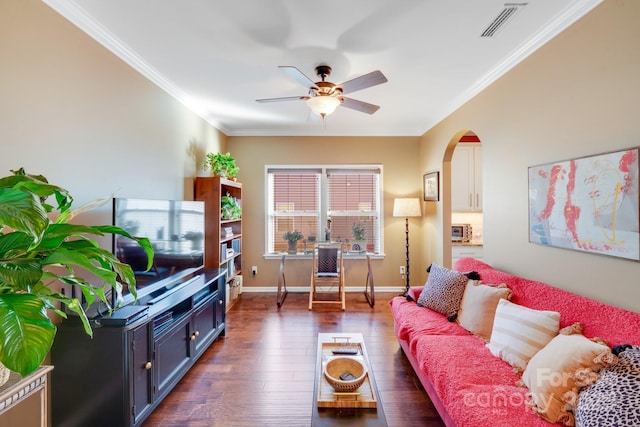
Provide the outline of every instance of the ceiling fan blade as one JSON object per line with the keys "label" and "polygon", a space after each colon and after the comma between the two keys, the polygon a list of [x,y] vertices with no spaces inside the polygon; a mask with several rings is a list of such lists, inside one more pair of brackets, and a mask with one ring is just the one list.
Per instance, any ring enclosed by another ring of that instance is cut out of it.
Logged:
{"label": "ceiling fan blade", "polygon": [[350,93],[387,82],[388,80],[381,71],[377,70],[364,75],[345,82],[336,86],[342,88],[342,93]]}
{"label": "ceiling fan blade", "polygon": [[318,89],[316,83],[294,66],[279,66],[280,69],[293,79],[297,81],[305,87],[309,89]]}
{"label": "ceiling fan blade", "polygon": [[256,99],[256,101],[261,103],[274,102],[286,101],[299,100],[305,100],[309,99],[309,96],[293,96],[289,97],[270,98],[262,99]]}
{"label": "ceiling fan blade", "polygon": [[341,101],[342,101],[341,106],[359,111],[364,113],[371,114],[375,113],[380,107],[380,106],[368,103],[350,98],[344,97],[340,97]]}

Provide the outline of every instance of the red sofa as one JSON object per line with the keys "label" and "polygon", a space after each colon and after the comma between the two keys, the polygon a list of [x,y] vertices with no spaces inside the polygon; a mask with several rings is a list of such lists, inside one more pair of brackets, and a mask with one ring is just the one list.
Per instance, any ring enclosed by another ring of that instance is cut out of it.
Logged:
{"label": "red sofa", "polygon": [[[409,301],[403,297],[396,297],[389,301],[395,324],[395,331],[401,347],[443,420],[447,426],[469,427],[490,426],[548,426],[552,424],[533,413],[526,403],[528,388],[516,385],[519,378],[510,365],[493,355],[486,346],[486,342],[471,334],[457,323],[448,321],[446,317],[416,304],[423,287],[412,287],[410,291],[413,301]],[[632,312],[562,290],[543,283],[530,280],[500,271],[481,261],[471,258],[462,258],[456,264],[453,269],[460,272],[478,271],[482,283],[493,284],[506,284],[512,291],[511,302],[537,310],[551,310],[560,312],[560,328],[579,322],[583,325],[583,333],[586,338],[601,337],[612,346],[622,344],[640,345],[640,313]]]}

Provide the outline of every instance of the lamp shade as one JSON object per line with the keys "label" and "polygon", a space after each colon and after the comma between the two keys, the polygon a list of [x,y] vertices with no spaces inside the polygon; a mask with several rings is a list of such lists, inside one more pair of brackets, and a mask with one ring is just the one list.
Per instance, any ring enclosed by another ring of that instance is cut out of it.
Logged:
{"label": "lamp shade", "polygon": [[338,98],[328,95],[318,95],[308,99],[306,102],[309,108],[315,113],[323,117],[327,115],[332,113],[337,107],[340,103],[340,100]]}
{"label": "lamp shade", "polygon": [[418,217],[422,215],[421,212],[420,200],[417,198],[395,198],[394,200],[393,217]]}

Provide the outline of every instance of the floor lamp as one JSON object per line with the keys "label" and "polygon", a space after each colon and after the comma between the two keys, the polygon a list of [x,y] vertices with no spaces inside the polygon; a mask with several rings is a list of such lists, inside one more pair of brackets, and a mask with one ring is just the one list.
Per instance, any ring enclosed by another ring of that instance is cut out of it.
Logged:
{"label": "floor lamp", "polygon": [[409,217],[417,217],[421,216],[421,211],[420,200],[417,198],[395,198],[394,201],[393,217],[405,217],[405,229],[406,251],[405,279],[406,280],[404,296],[408,295],[410,284],[409,257]]}

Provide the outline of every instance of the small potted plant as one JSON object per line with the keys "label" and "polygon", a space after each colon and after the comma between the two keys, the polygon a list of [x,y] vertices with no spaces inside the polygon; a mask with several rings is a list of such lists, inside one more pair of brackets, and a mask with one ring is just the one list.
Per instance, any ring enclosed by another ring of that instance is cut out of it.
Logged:
{"label": "small potted plant", "polygon": [[288,242],[288,248],[287,252],[290,254],[297,254],[297,242],[305,237],[298,230],[288,231],[283,235],[283,239]]}
{"label": "small potted plant", "polygon": [[235,220],[241,218],[242,210],[238,201],[239,200],[228,193],[221,197],[221,214],[223,219],[229,220],[231,219]]}
{"label": "small potted plant", "polygon": [[231,179],[235,179],[240,168],[237,166],[234,158],[233,158],[228,151],[226,154],[220,153],[208,153],[205,158],[204,167],[209,169],[213,174],[213,175],[225,177]]}
{"label": "small potted plant", "polygon": [[366,233],[365,224],[361,222],[354,222],[352,225],[352,233],[353,241],[351,245],[351,250],[355,252],[363,252],[366,250],[367,238]]}
{"label": "small potted plant", "polygon": [[[47,314],[49,310],[66,319],[68,311],[76,314],[81,320],[88,335],[92,337],[92,329],[79,299],[70,297],[60,291],[61,285],[78,286],[89,306],[98,299],[109,306],[106,291],[111,288],[116,292],[122,292],[120,281],[126,284],[135,298],[135,274],[130,266],[119,261],[111,251],[101,248],[92,237],[108,234],[117,234],[137,241],[148,255],[147,270],[152,266],[154,252],[148,239],[135,237],[122,228],[109,225],[90,226],[68,223],[78,214],[109,201],[111,197],[102,199],[72,210],[73,199],[66,189],[50,184],[44,176],[28,174],[21,168],[12,175],[0,178],[0,364],[24,376],[38,368],[51,349],[57,328]],[[90,282],[82,276],[86,271],[96,278]]]}

